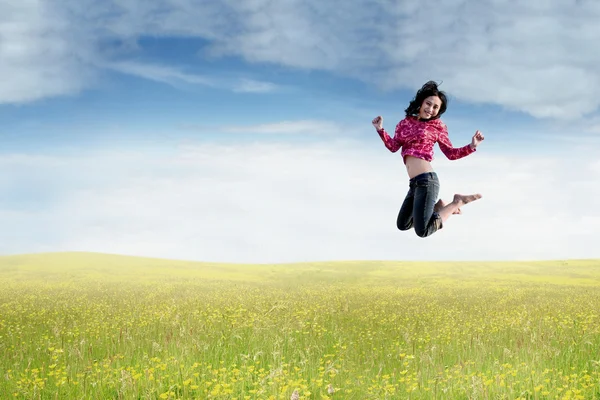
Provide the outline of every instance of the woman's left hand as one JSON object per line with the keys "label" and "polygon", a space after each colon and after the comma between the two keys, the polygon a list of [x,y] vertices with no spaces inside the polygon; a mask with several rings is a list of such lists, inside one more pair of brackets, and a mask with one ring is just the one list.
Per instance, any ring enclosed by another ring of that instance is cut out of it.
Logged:
{"label": "woman's left hand", "polygon": [[478,130],[477,130],[472,139],[471,146],[472,148],[476,148],[484,139],[484,135]]}

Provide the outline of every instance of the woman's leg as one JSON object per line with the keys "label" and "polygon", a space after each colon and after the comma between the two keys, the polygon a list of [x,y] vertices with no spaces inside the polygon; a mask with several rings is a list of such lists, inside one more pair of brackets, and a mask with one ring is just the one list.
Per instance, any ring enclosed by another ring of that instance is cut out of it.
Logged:
{"label": "woman's leg", "polygon": [[[435,204],[434,208],[434,212],[438,212],[442,209],[448,204],[440,198],[436,204]],[[460,208],[455,211],[451,214],[462,214]]]}
{"label": "woman's leg", "polygon": [[397,228],[402,231],[405,231],[411,229],[413,225],[413,215],[414,193],[414,189],[412,183],[409,183],[409,190],[403,202],[398,214],[397,219]]}
{"label": "woman's leg", "polygon": [[482,196],[481,194],[465,195],[455,194],[452,202],[442,208],[439,212],[442,222],[446,222],[452,214],[460,213],[460,207],[464,206],[464,205],[481,198]]}
{"label": "woman's leg", "polygon": [[415,177],[415,192],[414,199],[413,216],[415,233],[420,237],[425,237],[429,236],[438,230],[442,228],[442,220],[439,214],[435,209],[436,202],[439,192],[440,185],[436,174],[432,172]]}

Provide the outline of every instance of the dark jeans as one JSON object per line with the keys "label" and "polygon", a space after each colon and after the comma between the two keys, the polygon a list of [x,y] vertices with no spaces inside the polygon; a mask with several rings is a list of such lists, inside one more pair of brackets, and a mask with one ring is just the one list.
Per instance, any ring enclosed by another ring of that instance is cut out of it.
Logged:
{"label": "dark jeans", "polygon": [[400,209],[397,219],[397,225],[398,229],[403,231],[408,230],[414,227],[415,233],[420,237],[427,237],[442,228],[442,221],[440,215],[433,210],[438,196],[440,186],[438,177],[435,172],[428,172],[416,176],[409,181],[409,190]]}

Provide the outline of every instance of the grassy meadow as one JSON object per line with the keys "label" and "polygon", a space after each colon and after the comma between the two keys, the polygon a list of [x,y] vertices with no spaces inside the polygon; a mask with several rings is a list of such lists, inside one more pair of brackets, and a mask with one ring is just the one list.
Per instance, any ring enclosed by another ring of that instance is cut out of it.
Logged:
{"label": "grassy meadow", "polygon": [[176,261],[86,253],[0,256],[0,399],[452,399],[600,399],[600,260],[508,263],[430,263],[363,261],[269,265],[241,265]]}

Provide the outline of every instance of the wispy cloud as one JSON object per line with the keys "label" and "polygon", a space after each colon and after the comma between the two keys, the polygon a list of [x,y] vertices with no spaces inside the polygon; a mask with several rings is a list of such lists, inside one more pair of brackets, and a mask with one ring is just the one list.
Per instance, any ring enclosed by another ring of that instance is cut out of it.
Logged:
{"label": "wispy cloud", "polygon": [[270,82],[259,81],[250,79],[241,79],[239,83],[233,87],[234,92],[255,93],[268,93],[276,91],[279,87],[275,84]]}
{"label": "wispy cloud", "polygon": [[213,76],[204,76],[185,72],[180,68],[172,66],[145,63],[121,61],[122,62],[106,63],[105,67],[122,73],[136,76],[155,81],[177,86],[183,83],[194,85],[199,85],[230,90],[237,92],[244,92],[263,93],[275,91],[280,87],[273,83],[253,80],[249,79],[231,80]]}
{"label": "wispy cloud", "polygon": [[303,120],[301,121],[284,121],[273,123],[251,125],[229,126],[225,126],[221,128],[222,131],[228,133],[247,133],[270,134],[281,134],[285,135],[294,134],[309,133],[320,134],[340,131],[340,128],[338,124],[328,121],[321,121]]}
{"label": "wispy cloud", "polygon": [[593,118],[589,118],[583,121],[583,123],[581,127],[581,131],[593,134],[599,134],[600,136],[600,117],[597,117]]}
{"label": "wispy cloud", "polygon": [[272,135],[277,137],[295,135],[304,135],[327,136],[333,137],[338,134],[343,133],[349,136],[348,133],[356,134],[362,131],[355,128],[349,128],[339,123],[325,120],[292,120],[288,121],[283,121],[250,125],[220,125],[211,126],[205,125],[182,125],[180,129],[191,130],[197,132],[233,134],[249,134]]}
{"label": "wispy cloud", "polygon": [[[453,1],[442,0],[433,7],[420,7],[410,2],[371,2],[364,0],[331,3],[318,0],[272,2],[263,0],[196,2],[191,0],[131,1],[126,2],[106,1],[101,4],[90,0],[69,0],[61,4],[27,0],[16,5],[5,2],[0,5],[1,34],[18,49],[2,46],[2,75],[17,78],[2,81],[0,88],[4,101],[14,101],[75,92],[89,82],[86,73],[93,71],[86,62],[91,56],[105,58],[110,56],[100,51],[100,44],[110,40],[132,41],[143,35],[198,37],[210,43],[205,56],[239,56],[252,63],[273,63],[294,68],[324,70],[357,78],[384,88],[416,88],[429,78],[441,81],[453,97],[469,102],[496,104],[538,117],[575,118],[598,111],[600,100],[589,88],[600,86],[600,53],[588,50],[595,48],[600,29],[600,5],[592,1],[566,2],[559,0],[538,0],[516,4],[510,0]],[[238,82],[232,89],[258,91],[273,90],[269,83]],[[193,75],[171,75],[163,79],[203,80]],[[162,76],[155,71],[149,78]]]}
{"label": "wispy cloud", "polygon": [[[591,150],[586,153],[565,152],[561,160],[534,154],[525,159],[491,154],[484,146],[474,155],[458,161],[447,161],[440,155],[434,162],[442,183],[441,196],[448,201],[455,192],[481,192],[484,197],[479,202],[465,207],[461,216],[454,216],[443,230],[424,240],[410,232],[398,232],[395,227],[396,215],[407,189],[406,175],[399,154],[390,154],[377,140],[368,146],[347,141],[329,141],[324,143],[297,144],[248,144],[243,147],[199,144],[186,147],[162,148],[159,153],[139,150],[116,153],[97,153],[92,150],[55,159],[23,156],[4,159],[0,166],[0,176],[19,176],[11,181],[0,180],[0,191],[11,195],[3,197],[0,208],[3,223],[0,232],[0,253],[66,250],[81,250],[203,260],[251,262],[275,262],[332,259],[433,259],[442,260],[598,257],[597,243],[600,238],[600,211],[596,206],[600,193],[598,175],[580,172],[599,169]],[[37,203],[27,207],[18,198],[19,193],[30,194],[30,188],[37,188]]]}
{"label": "wispy cloud", "polygon": [[216,82],[212,79],[202,76],[183,72],[176,68],[169,66],[148,64],[144,64],[135,62],[120,62],[107,64],[106,67],[122,73],[138,76],[143,78],[165,83],[170,84],[174,84],[182,82],[209,86],[217,86]]}

